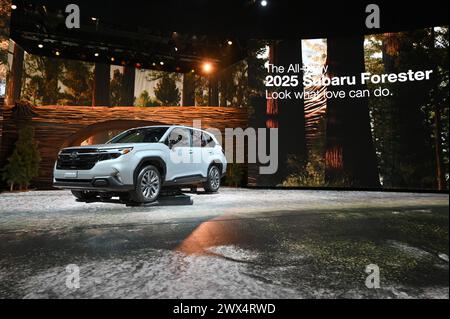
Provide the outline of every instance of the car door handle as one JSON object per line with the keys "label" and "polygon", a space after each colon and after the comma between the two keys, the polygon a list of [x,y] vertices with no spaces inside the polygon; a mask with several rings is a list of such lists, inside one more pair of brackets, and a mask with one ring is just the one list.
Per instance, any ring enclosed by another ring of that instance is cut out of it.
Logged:
{"label": "car door handle", "polygon": [[193,154],[193,150],[191,150],[190,149],[189,154]]}

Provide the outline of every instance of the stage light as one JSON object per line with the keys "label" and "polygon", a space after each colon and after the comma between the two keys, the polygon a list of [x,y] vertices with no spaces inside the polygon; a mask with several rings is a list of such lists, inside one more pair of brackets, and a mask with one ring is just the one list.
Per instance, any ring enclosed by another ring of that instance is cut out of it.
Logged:
{"label": "stage light", "polygon": [[59,56],[60,54],[59,50],[58,52],[57,50],[55,53],[56,56]]}
{"label": "stage light", "polygon": [[176,47],[173,48],[175,49],[173,50],[178,51],[178,48]]}
{"label": "stage light", "polygon": [[99,56],[99,53],[94,53],[94,56],[97,57]]}
{"label": "stage light", "polygon": [[12,3],[11,8],[12,10],[16,10],[17,9],[17,5],[13,4]]}
{"label": "stage light", "polygon": [[156,63],[154,62],[153,61],[152,66],[156,66]]}
{"label": "stage light", "polygon": [[162,61],[160,61],[160,65],[164,65],[164,62]]}
{"label": "stage light", "polygon": [[111,61],[114,62],[115,60],[115,58],[113,57],[111,57]]}
{"label": "stage light", "polygon": [[262,7],[266,7],[268,4],[268,2],[266,0],[262,0],[261,2],[260,0],[260,4]]}
{"label": "stage light", "polygon": [[97,18],[95,17],[91,17],[92,22],[93,21],[97,21]]}
{"label": "stage light", "polygon": [[45,46],[42,44],[38,44],[38,48],[43,48]]}
{"label": "stage light", "polygon": [[211,63],[207,62],[206,61],[203,65],[203,70],[205,73],[209,73],[212,71],[212,67],[213,68]]}
{"label": "stage light", "polygon": [[233,43],[230,39],[229,41],[228,39],[227,44],[231,46]]}

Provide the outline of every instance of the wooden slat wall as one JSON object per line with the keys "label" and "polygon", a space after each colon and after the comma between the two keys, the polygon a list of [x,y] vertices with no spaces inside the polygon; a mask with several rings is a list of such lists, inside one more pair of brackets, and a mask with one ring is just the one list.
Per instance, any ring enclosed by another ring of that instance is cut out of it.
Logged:
{"label": "wooden slat wall", "polygon": [[[35,133],[42,159],[40,174],[32,183],[38,187],[45,188],[51,185],[53,166],[58,152],[61,147],[67,145],[67,141],[72,140],[74,136],[79,135],[80,130],[86,130],[92,125],[104,122],[122,120],[148,121],[148,125],[159,123],[192,126],[193,120],[201,120],[202,128],[214,127],[222,131],[226,128],[247,127],[248,123],[247,109],[230,107],[149,107],[145,108],[135,107],[86,107],[64,106],[40,106],[33,109],[38,114],[29,121],[35,129]],[[0,164],[3,168],[6,158],[12,151],[17,135],[17,124],[13,117],[12,107],[5,107],[3,114],[4,119],[2,144],[0,151]],[[136,126],[132,121],[130,127]]]}

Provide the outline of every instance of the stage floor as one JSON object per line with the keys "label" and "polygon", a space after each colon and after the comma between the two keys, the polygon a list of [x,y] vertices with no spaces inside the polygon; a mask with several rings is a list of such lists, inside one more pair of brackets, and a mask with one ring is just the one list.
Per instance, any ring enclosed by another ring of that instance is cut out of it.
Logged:
{"label": "stage floor", "polygon": [[[307,298],[449,298],[448,240],[449,195],[441,194],[283,190],[261,190],[224,188],[217,194],[190,194],[194,205],[133,207],[112,203],[77,203],[68,191],[38,191],[0,194],[0,298]],[[366,288],[366,267],[371,264],[378,265],[380,272],[380,289]],[[70,288],[65,284],[73,269],[71,264],[79,267],[80,288]]]}

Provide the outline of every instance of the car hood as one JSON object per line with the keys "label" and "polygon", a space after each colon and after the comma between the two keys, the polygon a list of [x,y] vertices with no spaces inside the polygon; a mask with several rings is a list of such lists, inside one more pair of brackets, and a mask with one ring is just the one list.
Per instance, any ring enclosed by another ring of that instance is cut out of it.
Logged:
{"label": "car hood", "polygon": [[79,149],[110,149],[121,148],[134,147],[138,147],[141,145],[146,145],[147,147],[152,144],[161,144],[159,143],[115,143],[113,144],[99,144],[91,145],[77,146],[64,148],[64,150]]}

